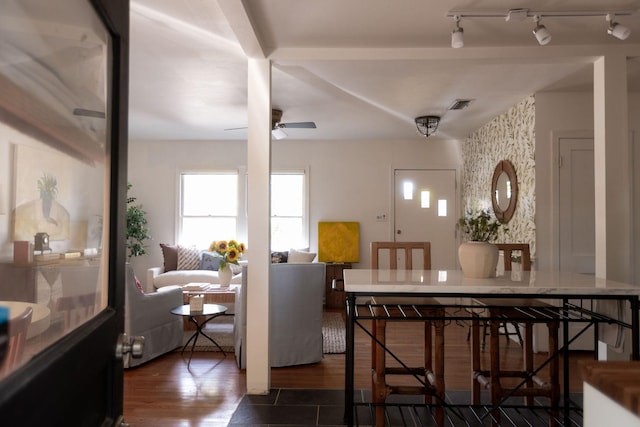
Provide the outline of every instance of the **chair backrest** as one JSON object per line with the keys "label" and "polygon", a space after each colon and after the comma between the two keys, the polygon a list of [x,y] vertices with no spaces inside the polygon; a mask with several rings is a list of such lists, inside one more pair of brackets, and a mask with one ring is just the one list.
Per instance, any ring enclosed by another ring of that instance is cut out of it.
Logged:
{"label": "chair backrest", "polygon": [[1,373],[18,365],[22,357],[23,352],[29,326],[31,322],[33,311],[32,307],[27,307],[20,315],[15,318],[9,320],[8,329],[9,338],[7,355],[0,369]]}
{"label": "chair backrest", "polygon": [[61,297],[56,300],[55,310],[64,314],[65,330],[69,330],[82,323],[94,314],[97,302],[97,292],[87,294],[66,296]]}
{"label": "chair backrest", "polygon": [[523,271],[530,271],[531,269],[530,249],[528,243],[501,243],[496,245],[499,250],[504,252],[504,266],[505,271],[512,271],[512,252],[521,252],[521,263]]}
{"label": "chair backrest", "polygon": [[[410,270],[414,269],[413,265],[414,253],[422,252],[422,269],[427,270],[431,269],[431,263],[430,242],[371,242],[371,265],[372,269],[379,269],[381,264],[381,254],[388,251],[389,257],[389,269],[395,270],[399,268],[401,269]],[[398,266],[398,254],[403,254],[404,262],[404,266]]]}

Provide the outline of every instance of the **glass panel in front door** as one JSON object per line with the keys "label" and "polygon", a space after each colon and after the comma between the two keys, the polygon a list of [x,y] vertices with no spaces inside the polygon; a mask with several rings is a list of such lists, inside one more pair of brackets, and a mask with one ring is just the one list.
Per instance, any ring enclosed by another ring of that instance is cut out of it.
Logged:
{"label": "glass panel in front door", "polygon": [[[0,306],[9,309],[9,350],[0,363],[0,378],[28,361],[33,356],[105,308],[107,301],[107,259],[106,236],[109,172],[107,161],[109,112],[108,106],[110,53],[109,36],[89,2],[66,0],[52,2],[6,0],[0,8],[0,174]],[[24,335],[16,334],[24,327]]]}

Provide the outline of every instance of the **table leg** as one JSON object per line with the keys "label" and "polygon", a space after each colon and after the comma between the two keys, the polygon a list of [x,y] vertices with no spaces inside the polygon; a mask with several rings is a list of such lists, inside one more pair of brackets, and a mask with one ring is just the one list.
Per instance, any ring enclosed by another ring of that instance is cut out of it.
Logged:
{"label": "table leg", "polygon": [[219,316],[219,314],[217,314],[205,320],[198,328],[199,333],[202,335],[210,341],[222,352],[225,357],[226,355],[225,351],[222,348],[214,339],[209,336],[202,330],[207,323],[211,320]]}
{"label": "table leg", "polygon": [[189,368],[192,357],[197,341],[199,335],[203,336],[213,343],[223,354],[226,358],[226,353],[218,343],[212,338],[206,334],[203,330],[204,326],[211,320],[219,316],[221,314],[217,314],[208,318],[200,324],[197,321],[194,316],[189,316],[189,321],[195,324],[196,330],[192,336],[188,340],[183,347],[181,354],[183,353],[185,349],[189,344],[193,340],[190,351],[188,366]]}
{"label": "table leg", "polygon": [[351,294],[347,294],[345,301],[346,307],[346,334],[345,375],[345,421],[348,426],[353,426],[354,418],[354,339],[354,322],[355,320],[353,311],[355,304],[355,296]]}

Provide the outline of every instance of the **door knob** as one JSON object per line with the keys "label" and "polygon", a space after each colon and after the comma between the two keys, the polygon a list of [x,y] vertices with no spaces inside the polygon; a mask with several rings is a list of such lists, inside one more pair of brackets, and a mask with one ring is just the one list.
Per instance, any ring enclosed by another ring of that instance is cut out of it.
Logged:
{"label": "door knob", "polygon": [[402,232],[399,228],[396,233],[397,233],[399,236]]}
{"label": "door knob", "polygon": [[141,358],[143,354],[144,346],[144,336],[139,336],[129,337],[124,333],[119,335],[118,340],[116,347],[116,358],[121,361],[125,354],[130,354],[131,357],[136,358]]}

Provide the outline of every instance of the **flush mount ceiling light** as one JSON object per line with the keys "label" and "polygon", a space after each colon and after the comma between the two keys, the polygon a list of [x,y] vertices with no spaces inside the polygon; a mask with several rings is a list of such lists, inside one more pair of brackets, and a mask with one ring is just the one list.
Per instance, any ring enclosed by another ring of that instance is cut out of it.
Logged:
{"label": "flush mount ceiling light", "polygon": [[542,18],[562,18],[591,17],[604,16],[609,23],[607,30],[608,34],[621,40],[627,39],[631,32],[629,28],[621,24],[613,21],[616,16],[630,16],[635,14],[637,10],[600,11],[596,10],[588,11],[534,11],[527,8],[518,8],[500,12],[451,11],[447,13],[447,18],[452,18],[455,22],[456,26],[452,33],[452,47],[459,48],[464,46],[463,35],[463,31],[459,24],[460,19],[472,20],[475,19],[492,19],[501,18],[508,22],[514,22],[523,21],[528,18],[532,18],[536,21],[536,26],[533,32],[537,40],[540,45],[545,45],[549,43],[551,39],[551,35],[544,25],[539,24]]}
{"label": "flush mount ceiling light", "polygon": [[452,48],[460,48],[464,47],[464,33],[463,29],[459,25],[460,18],[457,16],[453,19],[455,19],[455,24],[456,26],[452,32],[451,39],[451,44]]}
{"label": "flush mount ceiling light", "polygon": [[613,17],[611,14],[607,14],[606,19],[609,24],[607,31],[608,34],[613,36],[621,40],[627,39],[631,32],[629,28],[613,21]]}
{"label": "flush mount ceiling light", "polygon": [[434,133],[439,125],[440,117],[436,116],[422,116],[415,118],[415,123],[418,131],[422,136],[428,137]]}
{"label": "flush mount ceiling light", "polygon": [[536,15],[534,19],[536,26],[533,31],[534,36],[540,45],[544,45],[548,44],[551,40],[551,35],[544,25],[540,25],[540,17]]}

